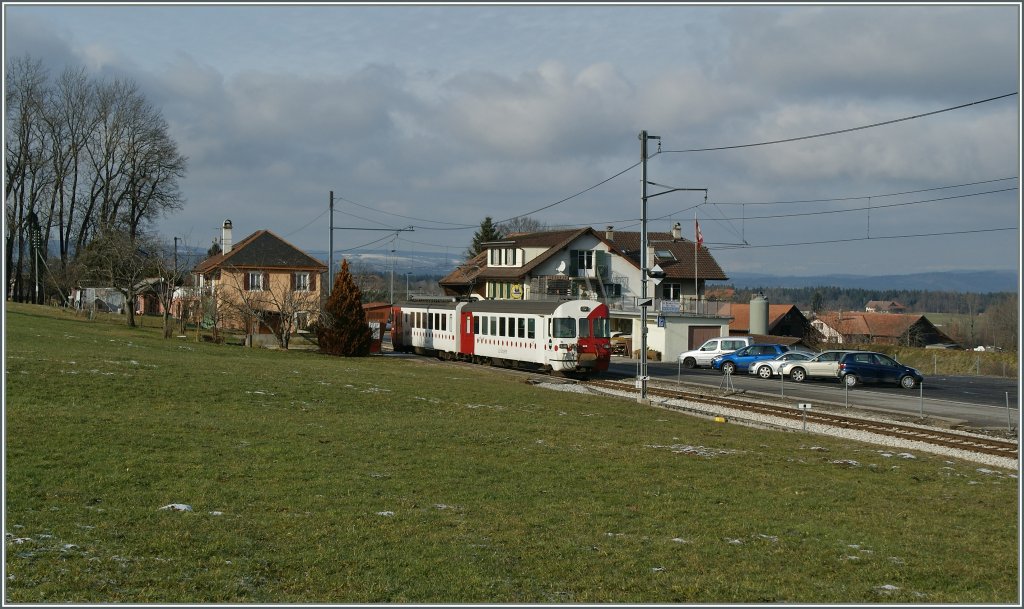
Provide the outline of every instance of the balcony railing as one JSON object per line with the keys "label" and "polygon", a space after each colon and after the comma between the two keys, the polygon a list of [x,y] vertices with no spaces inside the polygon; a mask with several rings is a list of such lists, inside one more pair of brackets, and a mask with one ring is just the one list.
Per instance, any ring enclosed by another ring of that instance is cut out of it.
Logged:
{"label": "balcony railing", "polygon": [[[689,316],[712,317],[731,317],[731,307],[732,303],[720,301],[691,298],[676,300],[654,299],[654,306],[648,308],[648,313]],[[635,301],[633,297],[624,297],[616,299],[608,299],[608,305],[612,310],[627,312],[639,312],[640,308],[635,306]]]}

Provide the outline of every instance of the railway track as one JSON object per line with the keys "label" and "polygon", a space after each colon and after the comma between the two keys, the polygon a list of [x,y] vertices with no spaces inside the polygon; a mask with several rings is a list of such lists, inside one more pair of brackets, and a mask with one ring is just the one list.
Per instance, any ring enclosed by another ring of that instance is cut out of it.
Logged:
{"label": "railway track", "polygon": [[[1018,459],[1019,443],[993,438],[989,438],[933,428],[926,428],[885,421],[867,419],[832,413],[816,411],[803,411],[788,405],[776,405],[731,397],[711,396],[703,393],[654,387],[648,387],[648,395],[662,398],[683,400],[755,414],[802,421],[926,443],[931,445],[1014,459]],[[610,380],[592,380],[584,383],[587,387],[619,391],[635,391],[634,384]]]}

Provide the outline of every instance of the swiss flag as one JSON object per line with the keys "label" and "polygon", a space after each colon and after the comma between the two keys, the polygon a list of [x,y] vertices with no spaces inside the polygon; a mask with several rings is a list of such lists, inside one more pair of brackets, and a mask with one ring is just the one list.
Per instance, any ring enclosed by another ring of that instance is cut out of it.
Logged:
{"label": "swiss flag", "polygon": [[703,246],[703,236],[700,229],[699,223],[695,218],[695,225],[696,243],[698,247]]}

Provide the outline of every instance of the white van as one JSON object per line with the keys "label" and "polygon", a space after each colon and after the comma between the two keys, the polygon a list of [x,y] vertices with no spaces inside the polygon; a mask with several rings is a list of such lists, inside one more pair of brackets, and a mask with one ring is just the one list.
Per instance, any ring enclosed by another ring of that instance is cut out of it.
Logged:
{"label": "white van", "polygon": [[712,359],[720,355],[727,354],[754,343],[754,338],[749,337],[719,337],[708,340],[698,349],[681,353],[678,358],[682,366],[686,368],[705,367],[710,367]]}

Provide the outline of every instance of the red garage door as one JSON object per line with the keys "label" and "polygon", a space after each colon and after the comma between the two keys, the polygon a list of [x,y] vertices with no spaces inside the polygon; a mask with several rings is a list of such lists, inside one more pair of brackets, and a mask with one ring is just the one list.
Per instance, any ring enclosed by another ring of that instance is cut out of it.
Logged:
{"label": "red garage door", "polygon": [[721,336],[721,326],[690,326],[688,332],[689,345],[686,350],[691,350],[696,349],[709,339]]}

